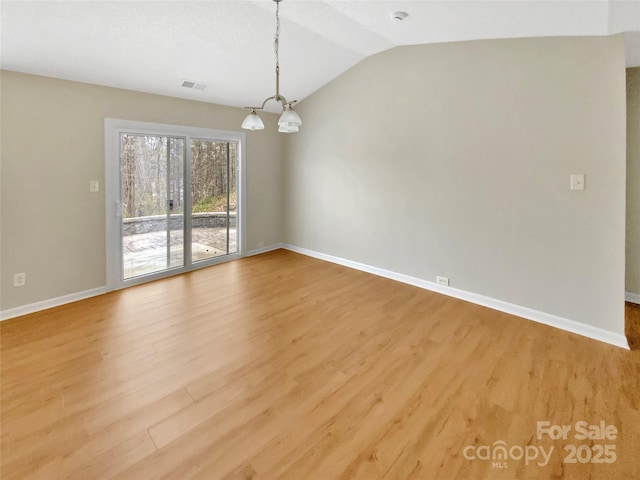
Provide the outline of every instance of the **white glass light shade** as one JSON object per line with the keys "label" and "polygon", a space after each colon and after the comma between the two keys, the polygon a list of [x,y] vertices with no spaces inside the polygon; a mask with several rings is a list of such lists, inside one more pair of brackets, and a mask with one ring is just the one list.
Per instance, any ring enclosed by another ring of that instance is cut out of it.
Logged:
{"label": "white glass light shade", "polygon": [[281,125],[286,124],[300,126],[302,122],[299,116],[295,111],[288,107],[287,107],[282,114],[279,120],[278,124]]}
{"label": "white glass light shade", "polygon": [[292,123],[281,123],[283,124],[279,124],[279,128],[278,131],[282,133],[295,133],[299,131],[299,130],[298,126]]}
{"label": "white glass light shade", "polygon": [[264,129],[264,123],[260,118],[255,111],[252,111],[244,120],[242,123],[242,128],[250,130],[260,130]]}

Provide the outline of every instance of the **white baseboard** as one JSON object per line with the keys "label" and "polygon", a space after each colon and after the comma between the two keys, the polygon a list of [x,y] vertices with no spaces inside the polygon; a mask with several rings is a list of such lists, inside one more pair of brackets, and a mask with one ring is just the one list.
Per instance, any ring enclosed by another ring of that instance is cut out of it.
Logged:
{"label": "white baseboard", "polygon": [[271,245],[252,250],[246,252],[245,256],[251,256],[260,254],[279,249],[284,248],[285,248],[283,243],[279,243]]}
{"label": "white baseboard", "polygon": [[[22,306],[0,311],[0,321],[6,320],[66,304],[106,293],[113,290],[105,286],[54,298],[45,300]],[[256,255],[283,248],[283,244],[280,243],[253,250],[247,252],[245,256],[249,256]]]}
{"label": "white baseboard", "polygon": [[640,304],[640,295],[639,293],[625,292],[625,301],[633,303]]}
{"label": "white baseboard", "polygon": [[[430,281],[334,256],[287,244],[279,243],[246,252],[246,256],[252,256],[282,248],[295,252],[401,282],[446,295],[514,315],[620,347],[625,349],[629,349],[626,336],[596,327],[536,310],[455,288],[442,286]],[[106,293],[110,290],[105,286],[9,309],[0,311],[0,321],[28,314]],[[625,300],[636,303],[640,303],[640,295],[626,291]]]}
{"label": "white baseboard", "polygon": [[81,300],[106,293],[109,291],[106,286],[80,292],[45,300],[14,308],[0,311],[0,321],[21,316],[73,302]]}
{"label": "white baseboard", "polygon": [[453,297],[483,306],[577,334],[613,345],[625,349],[629,349],[626,337],[623,335],[575,321],[500,300],[451,287],[441,286],[435,283],[407,275],[337,257],[290,245],[284,244],[282,248],[316,258],[345,266],[394,280]]}

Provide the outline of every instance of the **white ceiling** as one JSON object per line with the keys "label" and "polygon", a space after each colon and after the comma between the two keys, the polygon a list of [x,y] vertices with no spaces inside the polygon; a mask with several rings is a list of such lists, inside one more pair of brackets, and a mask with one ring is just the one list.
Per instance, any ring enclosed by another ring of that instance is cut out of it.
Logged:
{"label": "white ceiling", "polygon": [[[100,1],[4,1],[0,2],[1,30],[0,66],[5,69],[233,106],[256,105],[275,93],[273,44],[275,3],[270,0],[236,1],[128,1],[122,2]],[[627,66],[640,66],[640,0],[495,1],[309,0],[285,0],[281,5],[282,20],[280,49],[281,91],[289,100],[301,100],[367,56],[400,45],[496,38],[625,34]],[[208,85],[204,91],[180,87],[183,79]],[[403,10],[411,15],[403,22],[391,19],[391,12]]]}

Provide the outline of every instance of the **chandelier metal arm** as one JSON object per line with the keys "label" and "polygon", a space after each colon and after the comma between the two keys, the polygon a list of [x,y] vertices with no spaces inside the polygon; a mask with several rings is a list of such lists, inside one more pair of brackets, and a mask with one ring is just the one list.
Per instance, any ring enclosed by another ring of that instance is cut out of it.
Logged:
{"label": "chandelier metal arm", "polygon": [[265,106],[269,101],[273,100],[282,104],[284,109],[286,105],[292,106],[294,104],[298,102],[295,100],[288,102],[284,96],[280,95],[275,95],[270,97],[266,98],[260,107],[254,106],[253,107],[247,106],[243,107],[246,109],[253,110],[263,110]]}

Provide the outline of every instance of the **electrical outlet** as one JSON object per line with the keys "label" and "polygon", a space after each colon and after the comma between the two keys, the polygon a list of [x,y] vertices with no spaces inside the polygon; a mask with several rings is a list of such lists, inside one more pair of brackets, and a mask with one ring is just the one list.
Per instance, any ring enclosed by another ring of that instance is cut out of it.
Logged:
{"label": "electrical outlet", "polygon": [[450,284],[449,278],[445,277],[437,276],[437,284],[443,286],[449,286]]}
{"label": "electrical outlet", "polygon": [[26,274],[24,273],[16,273],[15,275],[14,273],[13,283],[14,287],[20,287],[25,285],[26,283]]}
{"label": "electrical outlet", "polygon": [[573,174],[570,176],[570,180],[571,190],[584,190],[585,188],[585,175],[583,174]]}

